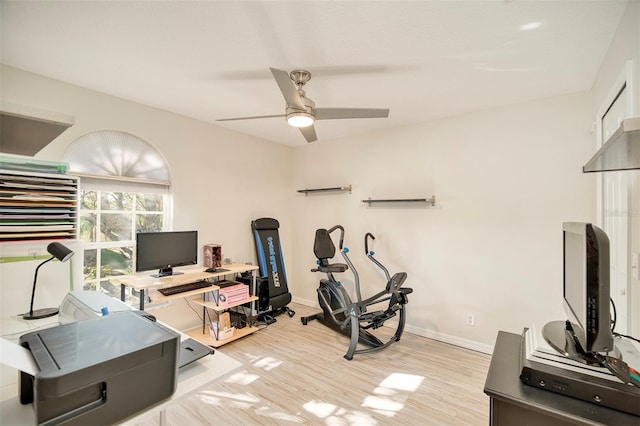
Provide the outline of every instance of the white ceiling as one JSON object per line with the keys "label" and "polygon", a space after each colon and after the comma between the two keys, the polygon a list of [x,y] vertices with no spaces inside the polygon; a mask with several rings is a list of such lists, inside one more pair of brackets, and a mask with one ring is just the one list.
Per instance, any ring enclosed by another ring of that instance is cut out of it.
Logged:
{"label": "white ceiling", "polygon": [[19,1],[0,0],[1,62],[7,65],[194,118],[279,143],[296,146],[307,143],[297,129],[288,126],[283,118],[222,122],[214,121],[222,118],[278,114],[284,113],[284,100],[268,67],[288,70],[303,68],[312,72],[312,79],[304,88],[317,107],[390,108],[390,118],[317,121],[317,142],[417,123],[503,105],[590,89],[626,5],[626,0],[554,1],[495,0],[439,1]]}

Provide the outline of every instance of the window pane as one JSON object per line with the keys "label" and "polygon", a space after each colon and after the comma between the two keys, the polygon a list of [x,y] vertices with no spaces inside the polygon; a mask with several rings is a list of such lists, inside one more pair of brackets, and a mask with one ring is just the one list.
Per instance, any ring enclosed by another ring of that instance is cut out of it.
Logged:
{"label": "window pane", "polygon": [[104,278],[111,276],[127,275],[132,273],[132,259],[133,247],[119,247],[115,248],[101,249],[101,277]]}
{"label": "window pane", "polygon": [[151,232],[162,231],[163,227],[163,214],[137,214],[136,217],[136,232]]}
{"label": "window pane", "polygon": [[132,231],[131,214],[119,213],[103,213],[101,216],[101,234],[100,241],[104,242],[107,241],[125,241],[133,239]]}
{"label": "window pane", "polygon": [[129,211],[132,209],[133,201],[133,194],[129,193],[117,192],[103,192],[101,199],[101,209],[106,210],[125,210]]}
{"label": "window pane", "polygon": [[97,249],[88,249],[84,251],[84,280],[96,279],[96,265]]}
{"label": "window pane", "polygon": [[97,210],[97,193],[94,191],[80,191],[79,200],[81,210]]}
{"label": "window pane", "polygon": [[163,212],[163,194],[137,194],[137,210],[141,211],[158,212]]}
{"label": "window pane", "polygon": [[96,242],[96,213],[86,212],[81,211],[80,215],[79,224],[80,231],[79,235],[81,240],[87,242]]}
{"label": "window pane", "polygon": [[158,194],[146,194],[112,191],[114,192],[90,191],[80,191],[79,237],[82,241],[92,243],[83,253],[84,289],[104,292],[120,298],[120,286],[109,281],[111,277],[132,274],[134,267],[135,245],[118,247],[104,247],[135,240],[135,232],[149,232],[162,231],[164,224],[164,202],[166,195]]}

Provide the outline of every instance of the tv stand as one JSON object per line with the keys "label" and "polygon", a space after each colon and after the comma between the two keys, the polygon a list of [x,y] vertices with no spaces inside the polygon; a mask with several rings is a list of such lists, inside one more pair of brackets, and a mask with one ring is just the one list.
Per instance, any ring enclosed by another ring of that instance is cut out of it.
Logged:
{"label": "tv stand", "polygon": [[521,380],[523,335],[500,331],[498,334],[485,384],[484,391],[490,398],[490,426],[536,424],[548,426],[604,425],[638,425],[638,416],[559,393],[526,384]]}

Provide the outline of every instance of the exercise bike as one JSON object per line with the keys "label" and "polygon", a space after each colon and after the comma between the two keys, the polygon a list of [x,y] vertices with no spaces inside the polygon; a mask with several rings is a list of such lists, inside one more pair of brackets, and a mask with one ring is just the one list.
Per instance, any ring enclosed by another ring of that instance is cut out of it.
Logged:
{"label": "exercise bike", "polygon": [[[340,224],[328,229],[317,229],[314,244],[314,253],[317,258],[318,267],[310,270],[327,274],[327,279],[321,279],[317,291],[318,299],[322,312],[301,318],[302,324],[307,325],[308,321],[316,320],[350,338],[350,343],[344,358],[351,361],[354,354],[371,352],[380,350],[399,340],[403,332],[406,318],[405,306],[408,302],[407,295],[413,292],[412,288],[401,287],[408,276],[405,272],[399,272],[391,276],[388,271],[374,256],[374,252],[368,250],[368,238],[376,239],[370,232],[365,235],[365,252],[368,258],[385,273],[387,281],[385,289],[368,298],[362,299],[358,274],[348,255],[350,249],[343,247],[344,229]],[[399,318],[395,332],[388,341],[384,342],[369,331],[383,326],[385,321],[397,315]],[[353,302],[341,283],[335,278],[334,274],[346,272],[350,268],[354,276],[357,300]],[[340,230],[339,248],[345,263],[329,263],[335,255],[335,248],[330,233]],[[389,301],[386,309],[367,312],[368,306]],[[367,347],[357,349],[359,343]]]}

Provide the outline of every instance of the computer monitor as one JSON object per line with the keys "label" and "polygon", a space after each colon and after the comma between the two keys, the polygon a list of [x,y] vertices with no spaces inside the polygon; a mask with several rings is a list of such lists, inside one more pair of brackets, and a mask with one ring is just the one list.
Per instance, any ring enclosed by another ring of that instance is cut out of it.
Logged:
{"label": "computer monitor", "polygon": [[197,264],[198,240],[197,231],[180,231],[176,232],[142,232],[136,234],[136,271],[144,271],[158,269],[158,273],[151,276],[158,277],[181,274],[181,272],[173,270],[174,267]]}
{"label": "computer monitor", "polygon": [[609,240],[605,232],[596,226],[586,223],[567,222],[563,224],[563,288],[564,308],[578,343],[583,351],[588,353],[597,352],[608,352],[613,350],[614,344],[613,333],[611,329],[610,304]]}

